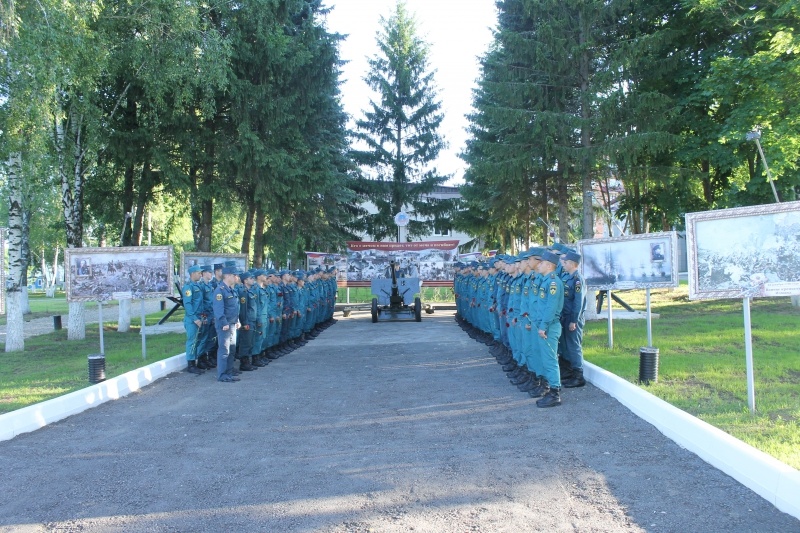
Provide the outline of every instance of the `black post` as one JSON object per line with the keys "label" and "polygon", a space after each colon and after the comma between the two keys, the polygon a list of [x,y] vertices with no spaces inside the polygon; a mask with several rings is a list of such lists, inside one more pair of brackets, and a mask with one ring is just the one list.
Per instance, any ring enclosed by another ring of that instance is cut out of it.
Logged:
{"label": "black post", "polygon": [[54,330],[61,330],[62,328],[62,319],[61,315],[54,315],[53,318],[53,322]]}

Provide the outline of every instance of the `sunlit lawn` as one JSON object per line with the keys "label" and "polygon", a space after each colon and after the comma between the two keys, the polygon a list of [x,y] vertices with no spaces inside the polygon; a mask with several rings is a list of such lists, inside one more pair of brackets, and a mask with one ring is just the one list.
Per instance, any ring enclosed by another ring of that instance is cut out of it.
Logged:
{"label": "sunlit lawn", "polygon": [[[67,330],[62,330],[25,339],[25,352],[0,353],[0,414],[55,397],[89,386],[88,377],[88,355],[99,352],[99,325],[88,323],[86,339],[81,341],[67,340]],[[151,363],[182,353],[185,348],[185,335],[181,333],[150,335],[146,337],[146,361],[142,356],[142,343],[138,317],[133,316],[133,325],[128,333],[116,332],[116,323],[106,322],[104,329],[104,344],[106,360],[106,377],[110,378]],[[163,316],[163,312],[146,316],[146,324],[153,325]],[[182,319],[182,312],[177,312],[170,321]]]}
{"label": "sunlit lawn", "polygon": [[[653,345],[660,350],[659,382],[643,388],[678,407],[795,467],[800,469],[800,327],[800,308],[792,307],[789,298],[758,299],[751,302],[755,385],[756,415],[750,415],[747,398],[742,300],[689,301],[687,286],[673,290],[651,290],[652,311],[661,315],[652,322]],[[639,348],[647,344],[645,320],[614,320],[614,350],[608,350],[607,321],[594,321],[587,324],[584,345],[587,360],[634,383],[638,381]],[[638,310],[645,309],[645,291],[617,292],[622,299]]]}

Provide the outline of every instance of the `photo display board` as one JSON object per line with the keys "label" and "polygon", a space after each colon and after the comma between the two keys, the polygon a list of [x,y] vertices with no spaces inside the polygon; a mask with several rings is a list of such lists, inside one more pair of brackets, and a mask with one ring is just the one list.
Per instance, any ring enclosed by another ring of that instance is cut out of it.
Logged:
{"label": "photo display board", "polygon": [[582,256],[581,263],[581,271],[587,286],[594,290],[616,290],[670,287],[678,286],[677,255],[677,234],[673,232],[661,232],[602,239],[583,240],[577,243],[579,252]]}
{"label": "photo display board", "polygon": [[189,279],[188,269],[192,266],[198,265],[202,266],[208,264],[212,265],[217,264],[223,264],[227,261],[235,261],[237,270],[241,272],[247,270],[248,258],[247,254],[228,254],[200,252],[185,252],[181,252],[179,276],[181,284],[187,282]]}
{"label": "photo display board", "polygon": [[159,246],[154,247],[83,248],[69,248],[65,250],[66,293],[68,302],[93,301],[102,302],[117,299],[148,299],[172,296],[173,262],[173,246]]}
{"label": "photo display board", "polygon": [[800,201],[693,213],[686,214],[689,287],[689,299],[709,299],[788,296],[800,295]]}
{"label": "photo display board", "polygon": [[348,260],[347,267],[347,282],[370,281],[377,278],[390,278],[390,262],[395,261],[400,267],[399,275],[403,277],[418,278],[427,281],[452,281],[454,277],[453,263],[458,260],[458,240],[411,242],[383,242],[347,241]]}
{"label": "photo display board", "polygon": [[310,252],[306,251],[307,262],[306,266],[306,270],[310,271],[318,267],[322,268],[333,267],[337,268],[337,281],[347,281],[347,255],[343,254],[319,252]]}

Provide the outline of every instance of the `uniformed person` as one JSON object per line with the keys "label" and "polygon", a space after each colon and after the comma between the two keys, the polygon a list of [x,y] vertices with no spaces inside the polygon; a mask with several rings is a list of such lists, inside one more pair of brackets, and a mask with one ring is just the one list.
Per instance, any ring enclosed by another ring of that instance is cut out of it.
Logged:
{"label": "uniformed person", "polygon": [[255,280],[252,272],[246,271],[239,274],[241,284],[238,288],[239,306],[239,319],[240,327],[237,333],[237,357],[240,362],[239,370],[244,371],[255,371],[258,367],[250,364],[258,311],[258,296],[256,292],[253,288]]}
{"label": "uniformed person", "polygon": [[232,339],[240,325],[239,320],[239,300],[234,289],[236,281],[236,267],[223,267],[222,272],[222,281],[215,290],[213,294],[213,307],[215,324],[218,342],[217,359],[217,374],[219,382],[233,382],[241,380],[233,372],[233,366],[234,355],[231,351]]}
{"label": "uniformed person", "polygon": [[583,374],[582,335],[585,320],[584,315],[586,302],[585,297],[585,285],[584,280],[579,270],[581,255],[573,251],[568,251],[560,258],[564,273],[561,278],[564,282],[564,305],[561,316],[562,333],[559,343],[559,351],[566,360],[569,366],[568,370],[569,374],[561,383],[564,388],[582,387],[586,384]]}
{"label": "uniformed person", "polygon": [[184,322],[187,337],[185,350],[188,366],[188,372],[199,375],[205,373],[202,369],[197,367],[197,348],[202,345],[201,333],[203,305],[203,294],[198,282],[201,276],[201,267],[197,264],[188,269],[189,275],[189,279],[182,289],[182,300],[185,311]]}
{"label": "uniformed person", "polygon": [[559,259],[557,255],[549,251],[545,251],[541,257],[541,261],[538,265],[538,272],[544,277],[538,289],[537,312],[535,327],[538,333],[536,337],[542,368],[542,379],[539,386],[529,392],[531,396],[538,398],[537,407],[549,407],[556,406],[561,404],[560,394],[561,384],[557,355],[557,345],[561,330],[560,316],[564,301],[564,293],[563,282],[555,273]]}
{"label": "uniformed person", "polygon": [[201,317],[203,321],[201,338],[202,343],[198,350],[198,368],[209,369],[216,367],[216,335],[213,320],[212,293],[214,289],[211,283],[214,278],[213,265],[202,265],[201,270],[202,276],[198,283],[203,293],[203,309]]}

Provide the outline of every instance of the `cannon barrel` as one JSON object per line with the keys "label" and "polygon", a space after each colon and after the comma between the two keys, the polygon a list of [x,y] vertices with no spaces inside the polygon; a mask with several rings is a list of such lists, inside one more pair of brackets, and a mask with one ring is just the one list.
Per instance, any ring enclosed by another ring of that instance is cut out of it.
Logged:
{"label": "cannon barrel", "polygon": [[392,288],[395,289],[398,287],[396,271],[395,270],[395,261],[393,260],[391,261],[390,262],[390,267],[392,283]]}

